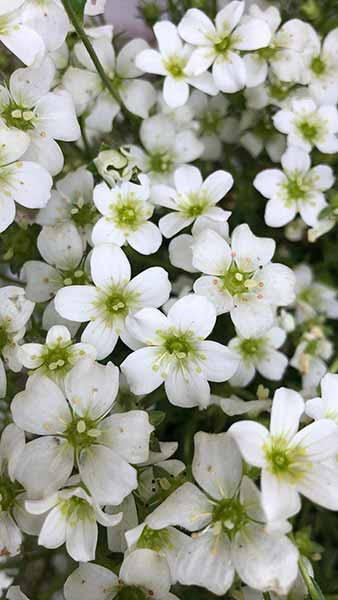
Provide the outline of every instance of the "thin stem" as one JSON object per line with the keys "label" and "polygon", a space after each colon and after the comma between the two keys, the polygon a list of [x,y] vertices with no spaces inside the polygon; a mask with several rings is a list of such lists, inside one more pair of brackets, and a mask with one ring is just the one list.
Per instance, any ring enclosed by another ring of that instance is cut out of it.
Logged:
{"label": "thin stem", "polygon": [[306,567],[303,556],[301,556],[299,560],[299,568],[303,579],[307,589],[309,597],[313,600],[326,600],[321,590],[316,582],[309,574]]}
{"label": "thin stem", "polygon": [[266,600],[270,600],[270,596],[269,592],[263,592],[263,599]]}
{"label": "thin stem", "polygon": [[72,23],[77,34],[83,43],[90,56],[101,79],[105,87],[109,92],[114,99],[120,104],[120,99],[109,78],[106,74],[104,69],[87,35],[82,26],[78,21],[77,17],[71,5],[71,0],[62,0],[63,5],[71,22]]}

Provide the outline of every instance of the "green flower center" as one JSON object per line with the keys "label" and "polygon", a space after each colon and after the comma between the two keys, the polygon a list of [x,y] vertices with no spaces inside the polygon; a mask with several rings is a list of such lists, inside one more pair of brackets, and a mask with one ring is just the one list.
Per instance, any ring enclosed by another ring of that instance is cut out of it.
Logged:
{"label": "green flower center", "polygon": [[305,140],[311,143],[318,139],[318,137],[320,133],[320,128],[318,124],[312,122],[312,123],[306,120],[303,120],[298,123],[298,129],[302,136]]}
{"label": "green flower center", "polygon": [[166,173],[170,171],[172,167],[173,163],[172,159],[168,154],[164,153],[155,153],[150,158],[150,170],[156,173]]}
{"label": "green flower center", "polygon": [[297,202],[297,201],[306,199],[306,195],[309,190],[309,186],[305,178],[300,175],[295,175],[288,178],[287,182],[284,185],[285,190],[288,200],[292,202]]}
{"label": "green flower center", "polygon": [[244,507],[237,498],[231,498],[229,499],[223,499],[216,504],[213,510],[212,519],[213,523],[221,523],[223,529],[231,538],[249,522],[249,518]]}
{"label": "green flower center", "polygon": [[279,101],[282,101],[286,99],[290,91],[290,85],[279,82],[278,84],[274,84],[270,85],[269,89],[269,93],[271,97],[271,98],[275,99]]}
{"label": "green flower center", "polygon": [[227,35],[220,39],[214,43],[214,49],[217,54],[220,54],[225,55],[229,51],[232,46],[234,40],[233,39],[231,35]]}
{"label": "green flower center", "polygon": [[314,58],[313,59],[310,66],[312,71],[317,75],[321,75],[325,72],[326,68],[325,62],[319,57],[321,56],[318,56]]}
{"label": "green flower center", "polygon": [[252,280],[252,273],[246,273],[241,271],[235,267],[232,267],[221,276],[222,288],[227,291],[233,296],[248,293],[251,289],[255,288],[259,284]]}
{"label": "green flower center", "polygon": [[186,62],[182,57],[178,56],[170,56],[165,62],[164,60],[164,65],[167,71],[175,78],[182,78],[184,75],[184,69],[186,65]]}
{"label": "green flower center", "polygon": [[222,121],[222,115],[217,111],[206,111],[200,119],[201,134],[206,134],[217,133],[217,132]]}
{"label": "green flower center", "polygon": [[65,437],[73,448],[79,451],[86,449],[93,445],[98,437],[101,435],[101,430],[97,429],[95,421],[84,417],[80,417],[74,414],[72,421],[68,426],[64,434]]}
{"label": "green flower center", "polygon": [[125,196],[121,196],[115,205],[110,206],[113,214],[112,218],[118,227],[123,230],[130,231],[136,231],[142,223],[144,223],[151,215],[152,209],[147,210],[143,203],[136,197],[134,193],[130,193]]}
{"label": "green flower center", "polygon": [[7,329],[5,325],[3,324],[1,325],[0,326],[0,353],[2,353],[2,352],[6,346],[10,343],[11,339]]}
{"label": "green flower center", "polygon": [[241,340],[239,348],[240,352],[244,359],[248,358],[249,359],[254,357],[257,358],[263,357],[265,353],[264,350],[264,338],[251,338],[249,339],[245,339]]}
{"label": "green flower center", "polygon": [[84,499],[77,496],[74,496],[70,498],[61,502],[59,506],[62,513],[67,520],[69,524],[75,526],[79,520],[90,520],[95,521],[95,518],[93,510],[90,504]]}
{"label": "green flower center", "polygon": [[191,218],[195,218],[205,213],[206,209],[209,207],[209,203],[206,197],[198,193],[191,193],[187,195],[183,195],[179,197],[178,205],[180,209],[187,217]]}
{"label": "green flower center", "polygon": [[276,54],[278,50],[279,49],[274,46],[270,46],[268,47],[262,48],[258,50],[258,52],[259,56],[266,60],[271,60]]}
{"label": "green flower center", "polygon": [[77,285],[85,285],[91,283],[89,278],[86,272],[80,268],[67,271],[62,271],[63,282],[64,286]]}
{"label": "green flower center", "polygon": [[137,586],[131,586],[127,585],[122,587],[119,591],[116,597],[115,596],[116,600],[149,600],[150,596],[146,591],[141,588]]}
{"label": "green flower center", "polygon": [[84,227],[91,224],[95,223],[99,215],[99,214],[95,207],[93,203],[86,203],[79,201],[78,203],[74,204],[70,212],[72,221],[79,227]]}
{"label": "green flower center", "polygon": [[96,303],[96,306],[102,314],[107,323],[111,325],[126,318],[132,308],[137,306],[139,295],[136,291],[128,291],[125,286],[112,285],[109,290],[104,292]]}
{"label": "green flower center", "polygon": [[43,351],[42,357],[43,359],[43,363],[47,368],[48,370],[53,371],[64,369],[71,366],[70,361],[72,354],[67,346],[71,346],[71,341],[66,345],[56,345],[52,347],[46,347]]}
{"label": "green flower center", "polygon": [[182,334],[178,332],[173,332],[168,335],[165,339],[164,346],[166,352],[172,355],[174,355],[179,359],[185,359],[194,349],[194,343],[195,339],[192,333],[190,336],[188,333]]}
{"label": "green flower center", "polygon": [[137,548],[147,548],[157,552],[160,552],[163,548],[170,547],[169,538],[169,533],[166,528],[158,530],[154,530],[147,526],[145,526],[140,537],[139,538],[137,544]]}
{"label": "green flower center", "polygon": [[22,491],[20,487],[17,482],[13,482],[8,478],[3,475],[0,479],[0,512],[6,512],[11,510],[15,504],[17,495]]}
{"label": "green flower center", "polygon": [[287,439],[281,436],[273,436],[266,445],[264,449],[265,453],[265,457],[268,463],[270,471],[277,477],[284,477],[293,482],[303,478],[307,471],[311,467],[310,463],[304,462],[305,454],[305,450],[302,448],[289,446],[289,443]]}
{"label": "green flower center", "polygon": [[10,104],[4,107],[1,116],[6,123],[8,127],[14,127],[23,131],[33,130],[35,126],[34,121],[35,117],[34,112],[24,107],[22,107],[14,103],[10,103]]}

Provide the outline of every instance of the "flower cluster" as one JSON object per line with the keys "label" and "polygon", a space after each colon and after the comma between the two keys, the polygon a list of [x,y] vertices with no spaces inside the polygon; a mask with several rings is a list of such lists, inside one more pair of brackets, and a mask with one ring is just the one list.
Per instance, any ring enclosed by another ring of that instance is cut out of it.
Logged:
{"label": "flower cluster", "polygon": [[0,104],[0,593],[9,600],[196,600],[227,596],[234,600],[317,600],[337,594],[338,570],[332,558],[337,541],[332,513],[338,510],[338,299],[337,236],[338,201],[334,173],[338,148],[338,28],[331,28],[329,0],[326,13],[315,0],[294,7],[247,0],[140,2],[139,13],[151,28],[147,37],[127,40],[102,16],[112,0],[0,0],[0,40],[2,44]]}

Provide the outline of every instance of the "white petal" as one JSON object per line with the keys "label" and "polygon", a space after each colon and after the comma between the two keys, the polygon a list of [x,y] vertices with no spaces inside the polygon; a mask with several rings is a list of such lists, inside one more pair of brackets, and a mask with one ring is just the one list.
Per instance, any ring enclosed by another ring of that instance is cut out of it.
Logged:
{"label": "white petal", "polygon": [[74,141],[78,140],[81,134],[79,125],[76,117],[74,104],[71,95],[65,90],[46,94],[39,102],[36,108],[38,119],[39,134],[43,133],[48,137],[64,141]]}
{"label": "white petal", "polygon": [[226,93],[235,93],[242,89],[245,85],[246,72],[244,63],[241,57],[237,54],[231,51],[229,51],[225,57],[218,56],[213,65],[212,71],[215,83],[219,90]]}
{"label": "white petal", "polygon": [[325,191],[333,186],[334,181],[334,177],[333,173],[332,168],[327,165],[316,165],[311,171],[311,176],[315,177],[315,188],[321,191]]}
{"label": "white petal", "polygon": [[205,341],[200,344],[200,349],[206,356],[206,361],[203,362],[204,369],[206,369],[206,376],[209,381],[221,382],[229,379],[236,371],[238,366],[239,360],[238,356],[226,347],[214,341]]}
{"label": "white petal", "polygon": [[144,119],[148,118],[150,110],[155,103],[157,98],[156,90],[150,82],[141,80],[128,80],[123,82],[122,86],[120,87],[119,92],[122,101],[128,110],[134,114]]}
{"label": "white petal", "polygon": [[106,418],[102,423],[101,427],[104,433],[103,443],[111,448],[115,452],[129,463],[136,464],[142,463],[148,460],[149,450],[149,439],[151,432],[155,429],[150,425],[148,415],[145,411],[137,410],[132,410],[127,413],[116,414]]}
{"label": "white petal", "polygon": [[91,320],[95,312],[93,304],[97,299],[97,291],[94,286],[84,285],[79,285],[77,286],[73,286],[65,287],[59,290],[55,298],[55,307],[62,317],[79,322]]}
{"label": "white petal", "polygon": [[1,33],[0,40],[6,47],[26,65],[32,65],[36,60],[44,55],[45,51],[45,46],[40,36],[31,28],[15,22],[13,25],[9,25],[4,32]]}
{"label": "white petal", "polygon": [[131,270],[129,261],[122,250],[118,246],[110,244],[101,244],[93,249],[91,257],[91,272],[94,283],[99,287],[108,288],[112,285],[118,285],[125,284],[130,280]]}
{"label": "white petal", "polygon": [[56,269],[45,263],[38,261],[29,261],[25,263],[22,272],[23,279],[27,281],[26,292],[27,297],[35,302],[44,302],[51,299],[59,288],[63,285],[61,277]]}
{"label": "white petal", "polygon": [[65,380],[65,388],[67,397],[74,411],[77,415],[95,420],[106,414],[111,407],[117,395],[119,384],[119,373],[118,368],[111,363],[104,365],[99,364],[89,358],[84,358],[78,362],[68,374]]}
{"label": "white petal", "polygon": [[288,360],[286,356],[280,352],[270,349],[269,353],[265,358],[261,359],[257,362],[257,369],[260,374],[268,379],[275,381],[282,379],[285,370],[288,364]]}
{"label": "white petal", "polygon": [[198,296],[194,294],[190,294],[178,300],[171,308],[168,313],[168,319],[181,331],[191,331],[201,338],[206,338],[212,331],[216,321],[216,312],[213,305],[209,300],[202,296]]}
{"label": "white petal", "polygon": [[138,230],[128,235],[128,244],[138,252],[144,255],[148,255],[157,252],[162,242],[162,236],[157,226],[154,223],[148,222],[140,226]]}
{"label": "white petal", "polygon": [[234,36],[237,40],[233,43],[235,48],[241,50],[254,50],[268,46],[271,39],[271,32],[267,23],[260,19],[249,18],[246,22],[239,25],[234,32]]}
{"label": "white petal", "polygon": [[76,226],[72,223],[68,222],[54,226],[44,226],[38,236],[37,245],[40,253],[46,262],[63,270],[67,271],[77,267],[82,259],[84,247],[83,241]]}
{"label": "white petal", "polygon": [[56,3],[49,3],[47,9],[45,6],[34,3],[31,3],[25,7],[23,14],[23,22],[40,36],[45,44],[48,51],[52,52],[58,49],[64,42],[70,27],[68,18],[64,8]]}
{"label": "white petal", "polygon": [[164,81],[163,90],[163,96],[166,103],[172,108],[177,108],[184,105],[187,101],[189,96],[189,85],[184,81],[176,79],[170,76],[166,76]]}
{"label": "white petal", "polygon": [[149,591],[151,596],[158,598],[165,599],[169,591],[171,584],[169,567],[166,558],[160,555],[159,553],[149,549],[137,549],[127,556],[124,560],[121,567],[119,576],[125,584],[133,586],[139,586]]}
{"label": "white petal", "polygon": [[325,460],[337,454],[338,450],[338,440],[337,436],[338,430],[337,426],[333,421],[325,419],[320,419],[305,427],[296,434],[291,442],[296,446],[298,445],[306,452],[306,460],[316,462]]}
{"label": "white petal", "polygon": [[[0,233],[6,230],[11,224],[14,221],[16,212],[15,204],[13,199],[2,196],[0,191]],[[0,174],[1,176],[1,169]]]}
{"label": "white petal", "polygon": [[117,576],[110,570],[94,563],[82,564],[68,577],[64,587],[64,592],[66,600],[84,600],[84,598],[91,598],[97,600],[108,600],[112,595],[114,588],[117,584],[118,580]]}
{"label": "white petal", "polygon": [[12,517],[8,512],[2,511],[0,518],[0,549],[4,554],[8,554],[13,556],[20,553],[20,548],[22,541],[22,536],[20,531]]}
{"label": "white petal", "polygon": [[127,317],[126,324],[129,332],[143,344],[148,345],[161,345],[163,341],[161,337],[158,335],[158,331],[165,331],[170,327],[170,323],[162,312],[154,308],[144,308],[134,315]]}
{"label": "white petal", "polygon": [[243,422],[236,423],[230,427],[229,431],[231,435],[235,440],[245,461],[257,467],[261,467],[265,464],[264,445],[267,441],[269,436],[267,429],[259,423],[248,421],[241,421]]}
{"label": "white petal", "polygon": [[116,64],[116,70],[119,76],[125,78],[132,78],[137,77],[141,74],[140,69],[137,68],[135,61],[142,51],[149,48],[148,44],[144,39],[136,38],[125,44],[120,51],[117,57]]}
{"label": "white petal", "polygon": [[231,174],[225,171],[219,170],[209,175],[202,185],[201,192],[206,194],[207,198],[212,201],[213,204],[215,204],[224,197],[233,185],[234,180]]}
{"label": "white petal", "polygon": [[279,388],[275,393],[272,406],[270,426],[271,435],[276,436],[281,436],[291,441],[292,438],[298,430],[300,418],[304,411],[304,402],[300,394],[292,390],[285,388]]}
{"label": "white petal", "polygon": [[327,205],[324,194],[322,192],[318,192],[314,191],[308,195],[308,197],[306,201],[300,205],[299,211],[301,216],[305,223],[311,227],[318,225],[319,214]]}
{"label": "white petal", "polygon": [[56,548],[60,546],[65,542],[66,538],[66,519],[64,515],[59,507],[55,507],[47,516],[40,533],[38,541],[39,545],[45,546],[47,548]]}
{"label": "white petal", "polygon": [[295,217],[297,213],[297,208],[296,204],[289,204],[281,198],[273,198],[266,204],[265,211],[264,219],[266,224],[271,227],[281,227],[292,221]]}
{"label": "white petal", "polygon": [[267,198],[274,196],[280,191],[280,186],[287,182],[287,178],[283,172],[277,169],[268,169],[260,172],[255,178],[253,184],[256,189],[264,196]]}
{"label": "white petal", "polygon": [[116,505],[120,504],[125,497],[137,488],[137,474],[134,468],[130,466],[127,462],[110,449],[104,446],[98,445],[93,445],[82,453],[80,457],[79,466],[80,476],[97,503],[102,504],[109,504]]}
{"label": "white petal", "polygon": [[338,491],[338,471],[335,464],[333,468],[330,464],[320,463],[312,466],[311,471],[299,482],[298,487],[299,491],[313,502],[328,509],[336,511],[338,510],[337,489]]}
{"label": "white petal", "polygon": [[161,529],[170,525],[176,525],[190,531],[197,531],[201,529],[211,521],[211,517],[213,506],[205,494],[200,491],[198,487],[191,483],[185,483],[174,491],[171,495],[146,518],[146,522],[152,529]]}
{"label": "white petal", "polygon": [[175,213],[170,213],[161,218],[159,222],[159,227],[161,232],[163,236],[167,238],[171,238],[183,229],[193,223],[193,217],[186,217],[183,213],[177,212],[173,212]]}
{"label": "white petal", "polygon": [[98,533],[98,528],[95,520],[88,518],[84,518],[77,521],[74,525],[71,521],[67,523],[66,542],[66,548],[68,553],[75,561],[84,562],[92,560],[95,560],[95,555]]}
{"label": "white petal", "polygon": [[161,54],[157,51],[152,49],[146,49],[141,51],[136,58],[135,62],[138,68],[143,71],[146,72],[164,76],[166,74],[166,70],[164,66],[163,61]]}
{"label": "white petal", "polygon": [[47,169],[52,176],[57,175],[62,170],[64,163],[63,153],[55,140],[37,133],[31,135],[31,143],[23,158],[30,161],[38,162],[43,167]]}
{"label": "white petal", "polygon": [[259,280],[264,284],[262,287],[263,291],[264,301],[273,304],[278,304],[280,306],[284,306],[292,303],[295,296],[295,277],[293,271],[284,265],[276,263],[265,265],[258,275]]}
{"label": "white petal", "polygon": [[171,288],[171,285],[168,278],[168,273],[161,267],[151,267],[140,273],[130,281],[127,287],[127,292],[132,291],[138,294],[137,300],[140,307],[145,306],[160,307],[168,300]]}
{"label": "white petal", "polygon": [[184,40],[194,45],[205,45],[209,44],[209,40],[215,33],[215,29],[212,22],[205,13],[198,9],[192,8],[187,11],[179,24],[178,29],[179,33]]}
{"label": "white petal", "polygon": [[214,434],[209,434],[202,432],[198,432],[194,437],[194,456],[192,466],[193,475],[196,481],[213,499],[218,500],[226,498],[231,498],[236,492],[241,480],[242,472],[242,462],[240,453],[234,440],[228,433]]}
{"label": "white petal", "polygon": [[274,312],[271,306],[254,298],[252,298],[231,308],[230,315],[233,322],[240,335],[244,337],[258,337],[273,326],[274,316]]}
{"label": "white petal", "polygon": [[203,370],[201,371],[195,370],[192,364],[188,373],[183,372],[179,367],[173,369],[168,375],[165,380],[165,391],[169,400],[173,405],[188,408],[195,406],[200,406],[200,408],[205,408],[209,405],[210,399],[210,388]]}
{"label": "white petal", "polygon": [[160,53],[166,57],[174,54],[179,53],[182,48],[182,42],[178,34],[177,27],[172,23],[168,21],[161,21],[156,23],[154,27],[154,31],[159,47]]}
{"label": "white petal", "polygon": [[118,335],[115,330],[111,325],[107,324],[105,320],[100,318],[96,318],[89,322],[81,335],[81,341],[94,346],[97,352],[97,357],[99,361],[107,357],[114,349],[118,339]]}
{"label": "white petal", "polygon": [[195,293],[199,295],[205,296],[214,304],[217,314],[222,314],[229,311],[233,308],[233,300],[229,293],[225,289],[223,292],[221,284],[222,282],[220,278],[209,276],[204,276],[206,277],[201,277],[195,281],[193,288]]}
{"label": "white petal", "polygon": [[158,348],[142,348],[130,354],[121,364],[121,371],[126,376],[131,392],[137,395],[146,394],[150,393],[162,384],[163,380],[161,373],[153,368],[153,364],[158,360]]}
{"label": "white petal", "polygon": [[199,234],[196,240],[193,244],[193,266],[202,272],[212,275],[221,275],[227,271],[232,261],[231,249],[225,240],[218,234],[214,231],[210,230],[205,230]]}
{"label": "white petal", "polygon": [[191,165],[185,165],[175,170],[174,174],[174,178],[175,186],[179,194],[189,194],[195,192],[197,192],[202,185],[203,181],[200,170],[196,167]]}
{"label": "white petal", "polygon": [[263,84],[266,79],[268,70],[268,64],[266,60],[265,60],[257,54],[251,53],[253,54],[247,54],[243,57],[243,61],[245,66],[246,74],[246,84],[247,88],[254,88]]}
{"label": "white petal", "polygon": [[285,171],[292,172],[296,171],[304,175],[310,169],[311,163],[310,155],[306,152],[300,148],[292,147],[288,147],[286,151],[281,158],[281,163]]}
{"label": "white petal", "polygon": [[266,514],[269,521],[285,520],[298,513],[301,508],[301,503],[299,495],[295,486],[282,478],[278,478],[272,473],[265,469],[263,469],[261,476],[262,502]]}
{"label": "white petal", "polygon": [[260,266],[266,265],[271,259],[274,253],[276,245],[275,241],[271,238],[259,237],[254,235],[247,224],[243,224],[236,227],[231,237],[232,247],[233,252],[235,252],[235,260],[240,269],[246,272],[254,271],[256,269]]}

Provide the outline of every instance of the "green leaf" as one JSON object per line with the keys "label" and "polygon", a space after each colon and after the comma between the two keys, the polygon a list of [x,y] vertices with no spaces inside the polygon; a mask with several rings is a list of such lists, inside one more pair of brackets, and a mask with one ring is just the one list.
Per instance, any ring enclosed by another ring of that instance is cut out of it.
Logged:
{"label": "green leaf", "polygon": [[162,411],[154,410],[149,412],[149,420],[152,426],[157,427],[162,423],[165,418],[166,414]]}

